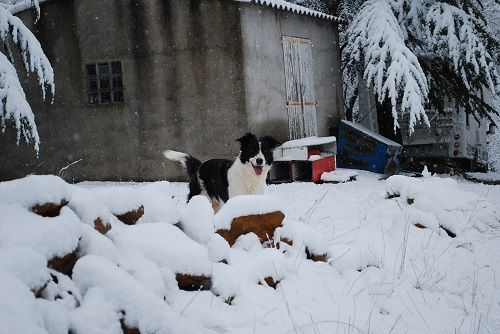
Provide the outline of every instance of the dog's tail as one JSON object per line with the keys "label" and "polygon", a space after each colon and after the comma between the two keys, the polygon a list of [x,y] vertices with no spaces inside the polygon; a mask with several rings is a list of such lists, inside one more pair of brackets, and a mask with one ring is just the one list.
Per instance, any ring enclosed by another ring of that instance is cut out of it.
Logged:
{"label": "dog's tail", "polygon": [[169,150],[163,152],[164,156],[168,159],[172,161],[176,161],[180,163],[186,169],[189,176],[191,179],[197,175],[198,170],[202,163],[197,159],[185,153]]}

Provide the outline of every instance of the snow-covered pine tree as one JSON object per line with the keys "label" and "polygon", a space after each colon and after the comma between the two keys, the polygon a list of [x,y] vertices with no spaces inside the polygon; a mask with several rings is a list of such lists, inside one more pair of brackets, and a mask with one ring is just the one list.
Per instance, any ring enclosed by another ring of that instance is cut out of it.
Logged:
{"label": "snow-covered pine tree", "polygon": [[348,115],[355,107],[358,94],[357,85],[360,76],[366,81],[367,87],[372,90],[381,105],[389,105],[392,114],[394,129],[398,126],[398,118],[408,113],[410,132],[418,121],[428,122],[424,109],[431,108],[443,111],[445,96],[455,101],[455,106],[476,117],[491,117],[498,112],[483,100],[483,91],[488,90],[494,97],[498,97],[500,80],[497,72],[495,57],[498,53],[498,44],[488,27],[484,12],[493,8],[485,8],[485,4],[499,6],[500,0],[448,0],[444,1],[426,0],[358,0],[354,1],[340,0],[301,0],[302,4],[312,6],[318,9],[329,9],[331,14],[338,15],[348,20],[348,26],[341,34],[343,68],[346,82],[346,106]]}
{"label": "snow-covered pine tree", "polygon": [[348,38],[347,45],[343,53],[349,71],[358,77],[358,71],[363,71],[363,76],[369,87],[373,87],[375,95],[380,103],[389,100],[391,105],[391,111],[394,122],[394,131],[398,126],[398,109],[410,115],[409,125],[411,130],[418,120],[428,123],[424,107],[427,101],[428,89],[427,81],[424,73],[415,54],[406,46],[404,34],[389,2],[385,0],[371,0],[364,4],[359,13],[354,18],[346,33]]}
{"label": "snow-covered pine tree", "polygon": [[[17,141],[18,145],[21,138],[25,140],[28,144],[33,143],[35,151],[38,155],[40,141],[33,112],[29,104],[26,100],[26,96],[19,80],[17,71],[14,65],[14,60],[12,51],[10,46],[15,45],[19,50],[24,67],[27,73],[36,73],[42,92],[43,99],[46,95],[46,87],[50,88],[50,92],[53,96],[55,92],[54,73],[49,61],[44,53],[40,44],[36,38],[20,19],[13,15],[9,10],[9,4],[0,3],[0,35],[3,45],[3,50],[0,54],[0,97],[2,110],[0,112],[0,126],[3,133],[7,126],[14,126],[17,130]],[[38,0],[33,0],[32,3],[39,16],[39,11]]]}

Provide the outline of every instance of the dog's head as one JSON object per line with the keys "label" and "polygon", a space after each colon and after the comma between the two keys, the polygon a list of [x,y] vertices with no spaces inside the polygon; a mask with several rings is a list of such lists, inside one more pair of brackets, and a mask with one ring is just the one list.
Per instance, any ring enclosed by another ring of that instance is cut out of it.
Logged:
{"label": "dog's head", "polygon": [[270,168],[273,161],[273,151],[279,144],[272,136],[265,136],[258,139],[255,135],[248,133],[236,140],[240,143],[240,154],[239,158],[241,162],[249,171],[253,171],[258,176],[262,175],[265,177]]}

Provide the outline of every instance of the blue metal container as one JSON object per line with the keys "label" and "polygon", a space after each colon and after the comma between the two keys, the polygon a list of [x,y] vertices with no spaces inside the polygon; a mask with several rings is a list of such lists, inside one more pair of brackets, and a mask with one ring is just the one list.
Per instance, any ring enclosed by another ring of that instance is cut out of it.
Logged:
{"label": "blue metal container", "polygon": [[372,131],[359,124],[344,120],[341,120],[339,128],[339,132],[337,146],[337,167],[344,168],[361,169],[377,173],[391,175],[398,174],[400,169],[400,157],[403,150],[403,146]]}

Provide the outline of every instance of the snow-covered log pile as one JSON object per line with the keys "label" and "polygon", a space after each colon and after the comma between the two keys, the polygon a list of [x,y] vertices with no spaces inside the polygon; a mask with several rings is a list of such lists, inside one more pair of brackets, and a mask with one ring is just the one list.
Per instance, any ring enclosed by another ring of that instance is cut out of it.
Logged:
{"label": "snow-covered log pile", "polygon": [[[428,175],[421,178],[410,178],[402,176],[393,176],[388,179],[386,185],[386,190],[389,198],[399,198],[406,208],[397,219],[405,221],[420,228],[429,228],[442,235],[447,235],[453,238],[466,230],[471,223],[470,221],[458,219],[456,213],[468,208],[472,205],[480,205],[481,209],[494,212],[496,208],[489,203],[482,201],[477,195],[459,189],[457,181],[449,178],[445,179],[434,177]],[[479,212],[474,227],[481,231],[486,231],[493,228],[498,228],[498,221],[495,216],[490,216]]]}
{"label": "snow-covered log pile", "polygon": [[[6,304],[0,303],[0,314],[7,310],[1,306],[15,305],[15,316],[0,322],[1,327],[18,332],[81,333],[110,333],[118,331],[148,333],[155,332],[194,333],[202,329],[200,325],[190,323],[171,307],[175,294],[182,290],[193,291],[207,290],[230,304],[237,296],[241,285],[247,283],[274,288],[291,272],[283,251],[275,248],[273,237],[276,227],[286,228],[293,223],[281,227],[284,217],[277,199],[266,196],[235,197],[216,217],[208,200],[202,196],[196,196],[181,211],[169,193],[170,184],[166,181],[135,187],[128,186],[88,188],[69,184],[54,176],[30,176],[23,179],[0,183],[0,265],[0,277],[10,291],[4,295]],[[249,227],[227,236],[237,256],[232,255],[229,243],[215,229],[240,225],[238,220],[252,217]],[[310,250],[324,254],[326,260],[326,242],[318,232]],[[246,257],[255,250],[260,254],[247,262],[238,258]],[[259,239],[265,237],[268,242],[265,248]],[[265,223],[271,212],[271,225]],[[287,237],[292,241],[295,237],[289,233]],[[301,248],[304,257],[307,249]]]}

